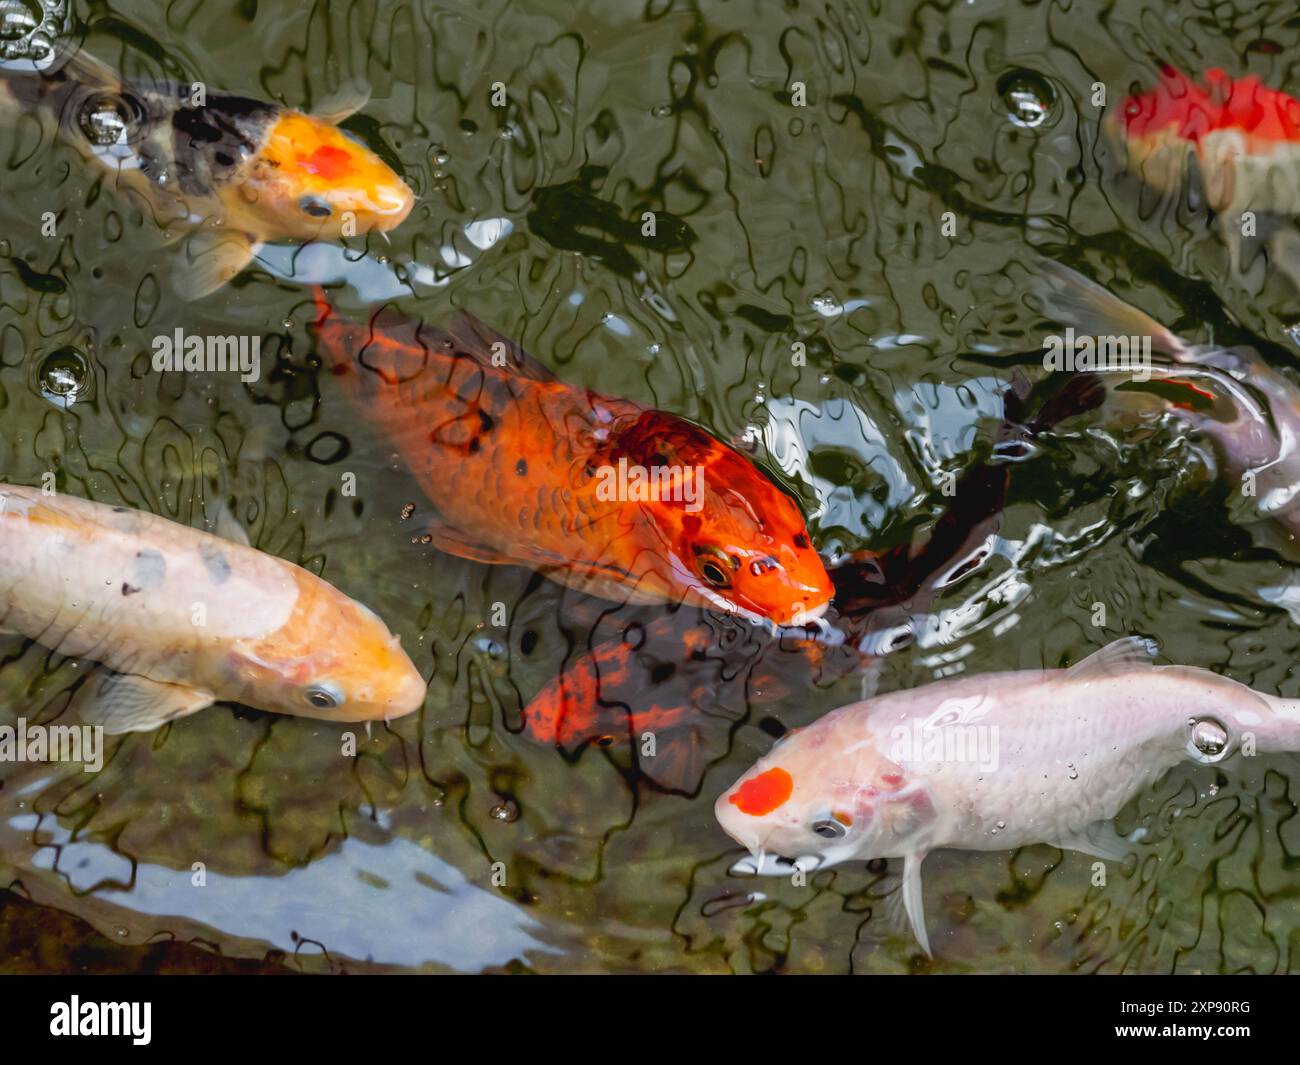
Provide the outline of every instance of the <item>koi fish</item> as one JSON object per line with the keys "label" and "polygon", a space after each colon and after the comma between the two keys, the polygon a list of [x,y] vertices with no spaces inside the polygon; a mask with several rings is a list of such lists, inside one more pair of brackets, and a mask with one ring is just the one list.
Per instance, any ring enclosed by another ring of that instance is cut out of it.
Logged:
{"label": "koi fish", "polygon": [[[836,618],[824,623],[826,631],[786,629],[775,633],[706,612],[680,610],[646,624],[635,620],[620,636],[585,650],[534,695],[521,713],[526,731],[535,741],[569,750],[592,744],[603,747],[630,742],[638,751],[640,772],[660,787],[691,794],[697,791],[709,763],[725,755],[731,732],[749,710],[813,688],[824,688],[857,673],[869,684],[880,657],[905,645],[910,617],[982,561],[981,548],[997,524],[1010,485],[1008,464],[977,464],[963,474],[949,503],[920,547],[904,544],[885,552],[862,551],[831,567]],[[1094,374],[1073,375],[1030,416],[1026,386],[1018,381],[1004,396],[1006,419],[998,445],[1001,457],[1022,457],[1032,438],[1063,420],[1100,404],[1105,392]],[[649,732],[655,735],[655,754],[646,756],[638,740]]]}
{"label": "koi fish", "polygon": [[640,749],[642,736],[655,734],[654,755],[641,751],[640,768],[644,775],[666,790],[695,793],[710,762],[724,755],[729,734],[751,704],[765,703],[826,685],[869,668],[875,659],[851,644],[788,628],[774,634],[736,619],[701,611],[680,610],[645,625],[633,624],[620,638],[603,642],[581,656],[537,693],[523,711],[524,726],[535,741],[571,750],[589,744],[606,747],[629,742]]}
{"label": "koi fish", "polygon": [[[1300,99],[1266,86],[1254,74],[1236,80],[1220,69],[1209,69],[1200,85],[1169,65],[1163,65],[1159,83],[1148,92],[1127,97],[1105,123],[1111,137],[1127,151],[1128,165],[1150,186],[1168,194],[1181,189],[1194,159],[1211,209],[1216,212],[1236,270],[1240,268],[1241,215],[1247,210],[1285,216],[1300,215]],[[1274,251],[1282,266],[1292,273],[1297,252],[1293,236],[1284,230],[1274,238]]]}
{"label": "koi fish", "polygon": [[755,856],[741,867],[760,873],[786,873],[793,867],[773,856],[785,856],[805,870],[855,860],[902,857],[904,904],[916,939],[927,955],[931,954],[924,918],[920,867],[927,852],[942,847],[998,852],[1040,842],[1118,861],[1141,836],[1124,839],[1109,822],[1127,802],[1184,759],[1215,764],[1237,753],[1248,735],[1259,752],[1300,751],[1300,702],[1263,694],[1202,668],[1151,665],[1148,642],[1129,638],[1116,641],[1069,669],[1007,672],[955,678],[845,706],[782,739],[716,801],[715,814],[723,830]]}
{"label": "koi fish", "polygon": [[[382,425],[438,512],[427,533],[441,550],[478,562],[529,566],[580,591],[628,603],[689,602],[780,624],[817,618],[827,607],[832,587],[796,503],[738,452],[681,417],[564,383],[512,342],[462,312],[447,331],[381,310],[365,325],[341,320],[318,289],[316,331],[324,357],[360,409]],[[672,475],[652,491],[633,492],[624,471]]]}
{"label": "koi fish", "polygon": [[1044,261],[1037,265],[1048,315],[1095,336],[1150,337],[1152,348],[1172,359],[1176,366],[1152,366],[1153,377],[1189,390],[1189,401],[1171,404],[1171,412],[1211,440],[1227,475],[1241,486],[1250,483],[1260,517],[1276,521],[1291,538],[1300,533],[1300,389],[1253,351],[1192,345],[1092,281],[1055,262]]}
{"label": "koi fish", "polygon": [[254,549],[234,519],[223,518],[223,538],[148,513],[0,483],[0,630],[34,640],[60,654],[93,660],[105,667],[82,684],[73,700],[81,717],[114,733],[150,730],[224,700],[259,709],[332,721],[387,719],[410,713],[423,704],[426,685],[399,643],[375,614],[302,568]]}
{"label": "koi fish", "polygon": [[345,235],[390,231],[407,217],[415,200],[410,188],[383,160],[336,125],[366,103],[362,98],[342,101],[328,113],[313,115],[240,96],[212,92],[196,105],[192,87],[163,83],[128,83],[90,55],[79,51],[58,66],[39,71],[0,70],[0,118],[18,119],[33,116],[110,178],[155,221],[168,239],[189,235],[187,270],[179,275],[178,288],[184,297],[195,299],[222,286],[247,266],[263,242],[336,240]]}

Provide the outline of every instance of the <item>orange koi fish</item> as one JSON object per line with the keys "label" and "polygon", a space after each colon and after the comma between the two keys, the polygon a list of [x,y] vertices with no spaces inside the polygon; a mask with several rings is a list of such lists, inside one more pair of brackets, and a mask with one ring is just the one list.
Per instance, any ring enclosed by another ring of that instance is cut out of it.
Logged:
{"label": "orange koi fish", "polygon": [[178,290],[191,299],[218,289],[248,265],[263,242],[327,240],[395,228],[407,217],[415,200],[410,188],[383,160],[336,125],[366,102],[360,98],[341,103],[328,114],[311,115],[257,100],[213,92],[196,101],[194,86],[163,83],[133,84],[122,80],[109,68],[82,51],[53,68],[37,71],[0,71],[0,116],[16,120],[33,116],[82,155],[89,164],[110,174],[121,192],[137,202],[169,238],[189,234],[188,268],[178,276]]}
{"label": "orange koi fish", "polygon": [[[1220,69],[1208,70],[1201,85],[1166,64],[1157,85],[1150,91],[1126,98],[1106,122],[1110,136],[1126,150],[1129,166],[1150,186],[1165,192],[1176,192],[1182,187],[1193,159],[1200,173],[1209,207],[1218,214],[1220,229],[1231,250],[1234,269],[1240,267],[1241,216],[1246,210],[1282,216],[1300,215],[1300,99],[1266,86],[1254,74],[1236,80]],[[1293,236],[1284,230],[1270,242],[1288,273],[1300,266],[1300,251]]]}
{"label": "orange koi fish", "polygon": [[318,289],[316,332],[321,353],[360,408],[384,428],[438,512],[429,534],[440,549],[479,562],[528,566],[583,592],[631,603],[685,602],[782,624],[816,619],[827,607],[832,586],[796,503],[735,450],[680,417],[562,382],[514,343],[463,313],[446,329],[419,324],[384,308],[366,325],[341,320]]}
{"label": "orange koi fish", "polygon": [[224,700],[259,709],[340,722],[393,718],[415,711],[425,700],[425,681],[379,617],[308,571],[252,548],[239,524],[227,518],[223,538],[143,512],[0,483],[0,631],[25,636],[61,654],[100,662],[102,668],[83,683],[74,698],[79,715],[113,733],[149,730]]}
{"label": "orange koi fish", "polygon": [[[1001,462],[975,465],[962,476],[949,509],[939,516],[922,546],[901,545],[884,553],[859,552],[831,569],[840,634],[785,631],[777,635],[703,612],[679,611],[645,625],[634,621],[620,637],[602,642],[574,658],[565,670],[539,690],[522,711],[525,730],[536,741],[570,750],[593,744],[607,747],[655,733],[655,754],[638,760],[640,771],[660,787],[690,793],[698,789],[708,763],[724,755],[732,732],[751,707],[772,703],[809,688],[824,688],[849,675],[871,670],[879,657],[905,645],[899,637],[910,637],[910,618],[984,559],[980,549],[997,525],[1009,486],[1009,465]],[[1005,393],[1006,425],[998,445],[1001,458],[1020,458],[1031,438],[1063,420],[1100,405],[1105,393],[1097,376],[1084,374],[1073,376],[1028,417],[1026,388],[1019,384]]]}

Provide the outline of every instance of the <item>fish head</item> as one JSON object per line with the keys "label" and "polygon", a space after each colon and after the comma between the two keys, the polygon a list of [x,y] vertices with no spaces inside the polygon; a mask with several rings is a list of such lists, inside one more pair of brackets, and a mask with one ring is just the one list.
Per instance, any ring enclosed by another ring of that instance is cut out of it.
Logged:
{"label": "fish head", "polygon": [[854,733],[840,723],[845,721],[843,711],[834,712],[806,728],[787,733],[774,748],[715,801],[715,815],[723,830],[757,857],[780,855],[807,867],[825,867],[855,858],[887,857],[896,852],[895,844],[925,816],[929,804],[924,790],[911,785],[903,768],[878,754],[872,742],[847,742]]}
{"label": "fish head", "polygon": [[400,176],[371,150],[330,122],[288,109],[277,114],[258,153],[226,195],[227,225],[250,232],[262,239],[333,240],[374,231],[387,233],[406,219],[414,204],[414,194]]}
{"label": "fish head", "polygon": [[424,704],[426,684],[398,640],[376,614],[312,575],[297,570],[298,597],[288,622],[265,637],[242,640],[231,650],[230,662],[239,701],[255,707],[293,715],[342,722],[392,719],[413,712]]}
{"label": "fish head", "polygon": [[695,599],[711,606],[784,625],[811,622],[825,613],[833,593],[830,577],[811,541],[803,515],[795,501],[738,452],[682,419],[654,411],[643,413],[620,438],[621,457],[650,472],[669,470],[653,502],[641,504],[669,552],[672,582]]}

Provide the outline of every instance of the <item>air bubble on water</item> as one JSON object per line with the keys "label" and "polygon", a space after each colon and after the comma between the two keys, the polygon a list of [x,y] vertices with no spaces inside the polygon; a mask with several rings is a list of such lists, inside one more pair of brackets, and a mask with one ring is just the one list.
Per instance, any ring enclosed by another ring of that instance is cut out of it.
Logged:
{"label": "air bubble on water", "polygon": [[16,42],[30,34],[41,24],[41,14],[39,6],[30,0],[0,0],[0,42]]}
{"label": "air bubble on water", "polygon": [[669,104],[660,104],[651,109],[651,113],[653,117],[661,118],[668,117],[672,114],[672,106]]}
{"label": "air bubble on water", "polygon": [[1078,779],[1078,772],[1073,763],[1069,763],[1068,766],[1069,774],[1068,772],[1069,779],[1074,780]]}
{"label": "air bubble on water", "polygon": [[833,295],[826,293],[813,298],[811,302],[812,309],[824,317],[836,317],[843,313],[843,306]]}
{"label": "air bubble on water", "polygon": [[507,799],[502,801],[491,809],[490,815],[494,820],[505,823],[510,823],[517,820],[520,811],[516,802]]}
{"label": "air bubble on water", "polygon": [[56,405],[65,408],[70,408],[84,392],[89,380],[88,366],[84,357],[74,348],[64,347],[46,357],[41,366],[39,380],[42,395]]}
{"label": "air bubble on water", "polygon": [[1016,70],[1005,75],[999,80],[997,89],[1010,121],[1021,128],[1036,128],[1044,124],[1052,115],[1056,100],[1056,94],[1048,80],[1041,75],[1027,70]]}
{"label": "air bubble on water", "polygon": [[94,146],[107,147],[126,144],[131,126],[127,106],[120,98],[107,94],[99,94],[87,100],[82,107],[78,117],[80,128]]}

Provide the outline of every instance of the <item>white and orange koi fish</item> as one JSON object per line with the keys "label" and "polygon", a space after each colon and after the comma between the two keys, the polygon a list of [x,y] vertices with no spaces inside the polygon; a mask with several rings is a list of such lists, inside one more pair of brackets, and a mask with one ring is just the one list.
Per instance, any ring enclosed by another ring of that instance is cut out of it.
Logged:
{"label": "white and orange koi fish", "polygon": [[304,569],[254,549],[233,519],[224,519],[223,538],[148,513],[0,483],[0,630],[26,637],[62,654],[93,660],[105,667],[82,684],[74,698],[79,715],[110,733],[150,730],[224,700],[259,709],[340,722],[393,718],[415,711],[424,701],[426,685],[399,642],[376,615]]}

